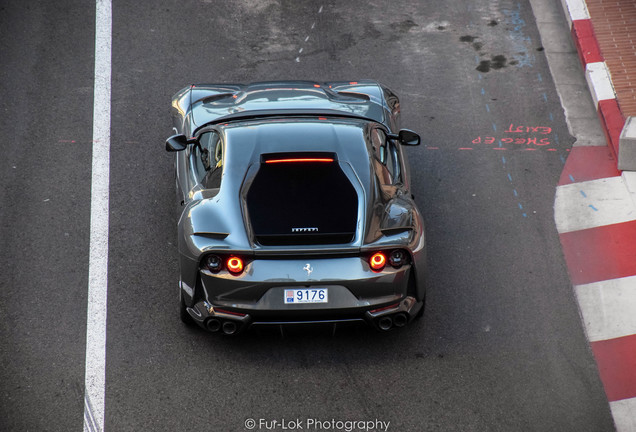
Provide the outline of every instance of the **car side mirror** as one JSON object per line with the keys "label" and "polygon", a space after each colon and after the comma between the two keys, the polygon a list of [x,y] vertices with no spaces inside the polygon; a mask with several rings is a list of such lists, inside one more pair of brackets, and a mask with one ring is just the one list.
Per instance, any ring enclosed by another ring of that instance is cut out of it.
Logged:
{"label": "car side mirror", "polygon": [[401,129],[398,134],[398,138],[399,142],[403,145],[414,146],[420,145],[421,141],[420,135],[413,131],[406,129]]}
{"label": "car side mirror", "polygon": [[186,149],[188,145],[193,143],[196,141],[189,139],[184,135],[180,134],[178,135],[174,135],[170,137],[166,140],[166,151],[171,152],[177,152]]}

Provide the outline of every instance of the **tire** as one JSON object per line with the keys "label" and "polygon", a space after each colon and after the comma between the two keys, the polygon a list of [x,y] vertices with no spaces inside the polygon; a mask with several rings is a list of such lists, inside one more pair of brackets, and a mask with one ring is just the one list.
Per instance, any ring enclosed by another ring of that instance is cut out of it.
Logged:
{"label": "tire", "polygon": [[183,296],[183,293],[181,288],[179,288],[179,315],[182,322],[188,326],[192,327],[195,323],[194,320],[187,311],[187,310]]}
{"label": "tire", "polygon": [[414,319],[417,320],[421,319],[424,315],[425,307],[426,304],[425,299],[423,299],[422,304],[422,306],[415,316]]}
{"label": "tire", "polygon": [[[417,299],[415,283],[415,277],[412,271],[409,277],[409,283],[408,294],[412,296]],[[414,316],[413,320],[418,320],[423,317],[425,309],[426,303],[426,293],[424,293],[424,297],[422,299],[422,306],[415,316]]]}

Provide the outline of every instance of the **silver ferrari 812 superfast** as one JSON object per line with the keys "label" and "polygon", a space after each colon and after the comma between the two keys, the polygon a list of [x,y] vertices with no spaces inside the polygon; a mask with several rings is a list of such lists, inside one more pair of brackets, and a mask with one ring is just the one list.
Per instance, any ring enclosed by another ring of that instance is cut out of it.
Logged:
{"label": "silver ferrari 812 superfast", "polygon": [[423,219],[412,197],[408,164],[402,147],[419,145],[420,135],[399,127],[400,104],[397,96],[383,85],[369,80],[355,82],[333,82],[283,81],[242,84],[205,84],[188,86],[177,93],[172,100],[172,115],[175,134],[166,141],[166,150],[175,153],[176,188],[179,211],[178,230],[180,316],[185,323],[195,323],[208,331],[231,335],[253,326],[300,324],[362,322],[384,331],[404,326],[424,313],[426,256]]}

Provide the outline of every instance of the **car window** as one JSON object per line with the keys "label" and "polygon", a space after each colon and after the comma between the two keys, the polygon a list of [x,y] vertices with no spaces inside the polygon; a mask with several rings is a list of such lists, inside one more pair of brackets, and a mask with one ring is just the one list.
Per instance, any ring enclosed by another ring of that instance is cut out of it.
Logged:
{"label": "car window", "polygon": [[371,133],[371,139],[375,160],[374,164],[377,176],[383,185],[392,185],[400,182],[401,180],[399,160],[396,147],[391,141],[387,139],[386,135],[382,129],[374,128]]}
{"label": "car window", "polygon": [[389,140],[386,144],[386,166],[390,173],[393,181],[393,185],[401,182],[401,177],[399,160],[396,146],[393,142]]}
{"label": "car window", "polygon": [[220,186],[223,163],[223,144],[217,131],[210,131],[202,133],[199,137],[199,153],[200,164],[203,169],[202,178],[201,182],[205,188],[219,188]]}
{"label": "car window", "polygon": [[202,180],[206,172],[203,161],[204,161],[205,157],[198,145],[194,145],[190,150],[189,158],[191,171],[197,183],[201,183]]}

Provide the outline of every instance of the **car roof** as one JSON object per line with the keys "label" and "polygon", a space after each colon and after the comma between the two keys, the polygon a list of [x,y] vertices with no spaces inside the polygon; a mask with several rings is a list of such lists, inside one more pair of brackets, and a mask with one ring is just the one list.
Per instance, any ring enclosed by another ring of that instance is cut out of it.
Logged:
{"label": "car roof", "polygon": [[314,117],[277,117],[271,118],[228,123],[217,126],[222,132],[225,137],[227,147],[242,147],[244,157],[247,149],[256,154],[302,152],[330,152],[337,153],[341,159],[348,159],[347,155],[357,158],[363,156],[368,163],[368,150],[365,136],[370,121],[350,118]]}

